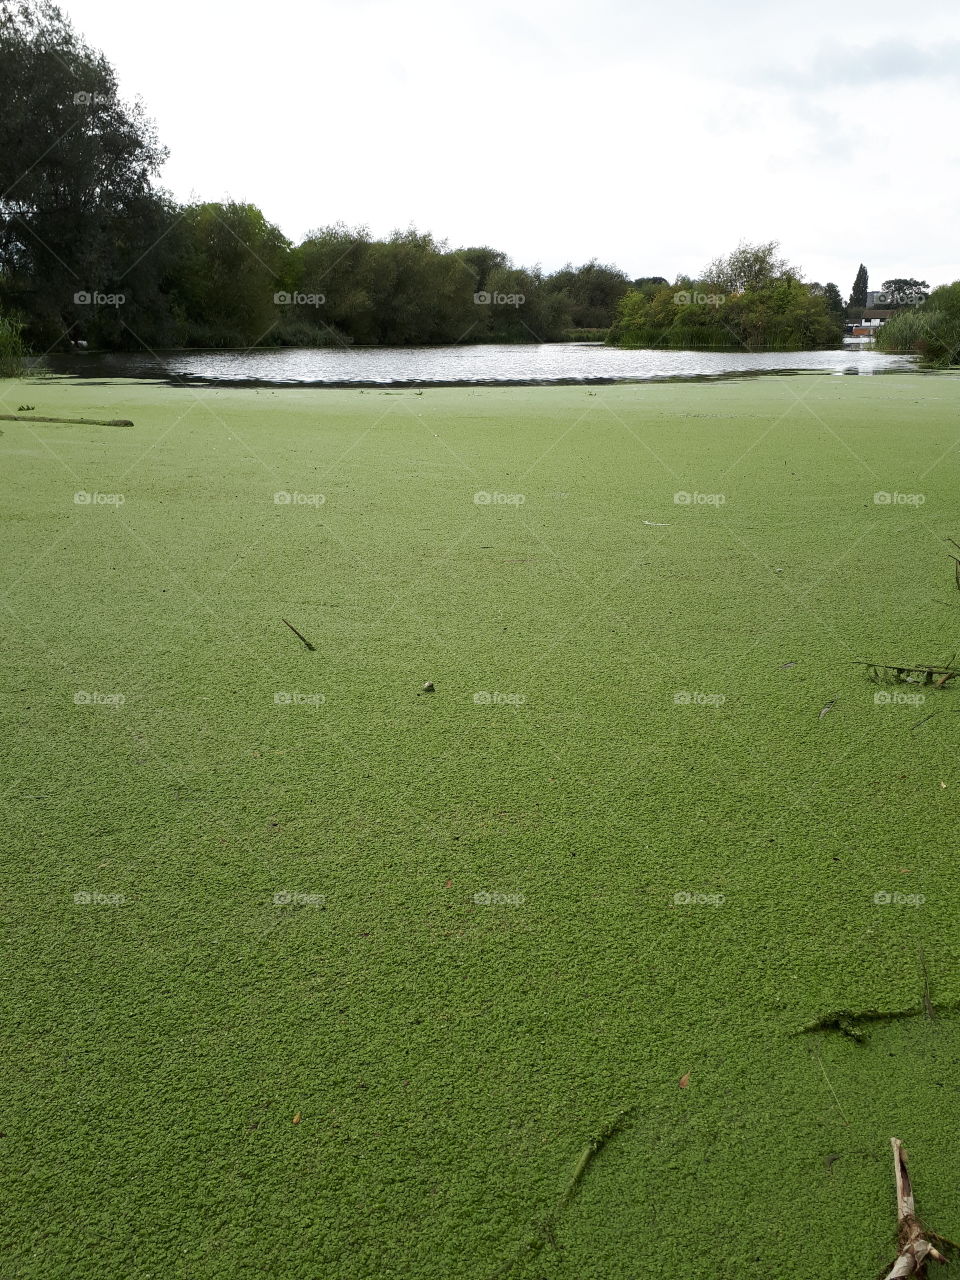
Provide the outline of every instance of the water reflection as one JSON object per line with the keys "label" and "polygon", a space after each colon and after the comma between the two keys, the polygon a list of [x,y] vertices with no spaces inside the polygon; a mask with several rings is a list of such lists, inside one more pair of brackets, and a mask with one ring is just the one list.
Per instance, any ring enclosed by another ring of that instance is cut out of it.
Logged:
{"label": "water reflection", "polygon": [[562,343],[535,345],[488,345],[410,348],[329,349],[296,348],[243,351],[177,351],[162,353],[87,353],[47,356],[36,367],[66,376],[137,379],[227,385],[376,386],[391,385],[462,385],[598,383],[679,378],[684,379],[814,371],[838,374],[871,374],[916,368],[913,358],[851,347],[829,351],[755,353],[646,350],[623,350],[592,343]]}

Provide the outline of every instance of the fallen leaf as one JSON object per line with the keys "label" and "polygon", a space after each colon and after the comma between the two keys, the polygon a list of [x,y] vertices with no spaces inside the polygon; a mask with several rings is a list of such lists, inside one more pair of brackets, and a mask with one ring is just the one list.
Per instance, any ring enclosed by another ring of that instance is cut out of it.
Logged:
{"label": "fallen leaf", "polygon": [[690,1075],[690,1073],[686,1073],[680,1078],[679,1083],[679,1088],[685,1088],[688,1086]]}
{"label": "fallen leaf", "polygon": [[818,718],[822,719],[825,714],[830,711],[835,704],[835,701],[831,701],[823,707],[819,713]]}
{"label": "fallen leaf", "polygon": [[451,888],[453,883],[451,879],[447,879],[444,886],[446,888]]}
{"label": "fallen leaf", "polygon": [[297,1112],[293,1117],[292,1123],[296,1124],[300,1123],[301,1119],[301,1113]]}
{"label": "fallen leaf", "polygon": [[946,789],[947,784],[941,780],[940,785],[941,789]]}

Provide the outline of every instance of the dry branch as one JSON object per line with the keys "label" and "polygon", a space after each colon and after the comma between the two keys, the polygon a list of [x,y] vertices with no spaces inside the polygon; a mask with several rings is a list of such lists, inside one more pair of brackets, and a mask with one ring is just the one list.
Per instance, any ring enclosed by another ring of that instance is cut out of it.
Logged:
{"label": "dry branch", "polygon": [[35,422],[40,423],[54,423],[74,425],[96,425],[120,427],[131,427],[135,425],[132,421],[123,419],[109,420],[88,419],[84,418],[75,419],[41,416],[28,416],[13,414],[0,414],[0,420],[24,422],[29,423]]}
{"label": "dry branch", "polygon": [[893,1153],[897,1201],[899,1254],[892,1268],[883,1280],[898,1280],[902,1277],[916,1276],[921,1278],[925,1275],[927,1261],[931,1259],[943,1263],[947,1260],[926,1237],[928,1233],[940,1242],[941,1237],[925,1232],[916,1215],[914,1197],[906,1162],[906,1154],[899,1138],[891,1138]]}

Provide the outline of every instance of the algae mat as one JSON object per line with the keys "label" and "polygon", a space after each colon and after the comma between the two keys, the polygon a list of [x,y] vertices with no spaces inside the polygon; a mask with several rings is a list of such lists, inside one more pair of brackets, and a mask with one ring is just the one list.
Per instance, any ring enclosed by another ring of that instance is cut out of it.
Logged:
{"label": "algae mat", "polygon": [[895,1208],[889,1137],[905,1141],[923,1218],[942,1235],[960,1236],[956,1156],[960,1115],[960,916],[956,870],[960,696],[913,684],[873,685],[853,660],[936,664],[960,649],[960,602],[948,538],[960,538],[960,381],[909,375],[868,378],[802,376],[681,385],[392,392],[192,389],[36,380],[2,385],[3,410],[60,418],[130,419],[134,425],[3,423],[5,867],[4,1276],[187,1280],[413,1278],[870,1277],[894,1256]]}

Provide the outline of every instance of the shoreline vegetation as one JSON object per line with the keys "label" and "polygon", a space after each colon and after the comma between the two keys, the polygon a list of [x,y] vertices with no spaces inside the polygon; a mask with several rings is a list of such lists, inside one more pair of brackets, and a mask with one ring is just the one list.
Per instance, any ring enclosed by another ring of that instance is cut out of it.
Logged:
{"label": "shoreline vegetation", "polygon": [[[18,374],[26,351],[105,350],[314,348],[552,343],[570,337],[622,347],[752,352],[840,348],[847,314],[837,285],[811,282],[779,255],[778,243],[745,244],[705,266],[696,277],[637,276],[596,259],[552,271],[516,265],[505,252],[488,245],[456,247],[412,226],[378,239],[366,228],[330,222],[295,244],[252,203],[242,201],[179,203],[156,183],[168,153],[141,104],[120,99],[116,73],[103,54],[89,46],[54,4],[0,0],[0,78],[8,87],[0,143],[0,377]],[[960,284],[943,287],[921,306],[893,318],[877,345],[881,350],[918,352],[931,363],[950,363],[960,342]],[[866,300],[867,270],[861,265],[850,301],[860,307]]]}
{"label": "shoreline vegetation", "polygon": [[252,203],[242,201],[179,203],[157,183],[168,153],[141,104],[121,100],[115,70],[52,3],[0,1],[0,78],[8,88],[0,132],[0,257],[0,373],[18,372],[18,353],[3,353],[13,331],[33,352],[63,351],[83,345],[106,350],[385,346],[557,342],[575,329],[612,344],[758,351],[839,347],[843,332],[843,303],[836,285],[810,282],[778,256],[776,243],[744,245],[693,277],[637,276],[595,259],[553,271],[515,265],[505,252],[488,245],[458,247],[411,226],[378,240],[365,226],[321,225],[296,245]]}
{"label": "shoreline vegetation", "polygon": [[919,305],[899,312],[880,328],[875,340],[876,349],[888,354],[918,354],[923,365],[944,368],[956,365],[960,356],[960,281],[937,288]]}

